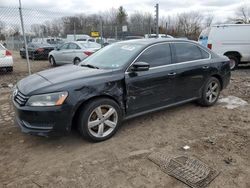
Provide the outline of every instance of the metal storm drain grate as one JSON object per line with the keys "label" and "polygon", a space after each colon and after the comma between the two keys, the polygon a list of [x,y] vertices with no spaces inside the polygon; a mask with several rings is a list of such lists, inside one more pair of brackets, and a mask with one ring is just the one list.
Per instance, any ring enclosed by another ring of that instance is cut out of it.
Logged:
{"label": "metal storm drain grate", "polygon": [[180,156],[171,158],[166,156],[161,153],[154,153],[150,155],[149,154],[149,159],[160,167],[162,171],[168,174],[169,175],[174,177],[183,182],[191,187],[196,188],[203,188],[205,187],[218,176],[219,172],[209,166],[203,162],[194,157]]}

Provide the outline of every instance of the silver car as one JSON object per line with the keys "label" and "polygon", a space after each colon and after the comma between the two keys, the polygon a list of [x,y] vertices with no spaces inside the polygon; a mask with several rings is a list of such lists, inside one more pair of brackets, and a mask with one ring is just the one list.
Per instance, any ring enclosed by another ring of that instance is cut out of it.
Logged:
{"label": "silver car", "polygon": [[90,55],[101,48],[101,45],[97,43],[93,42],[83,41],[80,41],[76,42],[68,42],[63,44],[59,47],[49,53],[49,61],[51,64],[53,66],[70,63],[77,64]]}

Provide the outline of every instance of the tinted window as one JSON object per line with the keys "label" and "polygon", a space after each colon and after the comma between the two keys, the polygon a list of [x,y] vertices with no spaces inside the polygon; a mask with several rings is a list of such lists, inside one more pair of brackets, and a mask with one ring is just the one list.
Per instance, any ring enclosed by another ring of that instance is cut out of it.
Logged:
{"label": "tinted window", "polygon": [[62,49],[67,49],[68,45],[68,43],[64,44],[59,48]]}
{"label": "tinted window", "polygon": [[145,62],[150,64],[150,67],[162,66],[163,65],[170,64],[171,62],[171,53],[170,49],[169,44],[159,44],[154,46],[153,46],[149,48],[144,52],[143,53],[137,60],[137,62]]}
{"label": "tinted window", "polygon": [[85,48],[101,48],[101,45],[97,43],[91,42],[88,42],[84,43],[80,43],[81,46]]}
{"label": "tinted window", "polygon": [[82,61],[79,65],[80,66],[85,64],[89,64],[100,68],[107,69],[115,69],[117,68],[126,66],[129,62],[131,62],[134,57],[143,49],[143,45],[139,44],[129,43],[116,43],[109,46],[107,46],[96,52]]}
{"label": "tinted window", "polygon": [[77,44],[71,43],[70,43],[68,47],[68,49],[79,49],[79,46]]}
{"label": "tinted window", "polygon": [[209,53],[204,50],[200,48],[202,54],[202,58],[207,59],[205,58],[209,58]]}
{"label": "tinted window", "polygon": [[201,49],[197,46],[193,44],[189,43],[176,43],[174,44],[173,44],[175,49],[176,55],[176,63],[181,62],[191,61],[200,59],[204,59]]}

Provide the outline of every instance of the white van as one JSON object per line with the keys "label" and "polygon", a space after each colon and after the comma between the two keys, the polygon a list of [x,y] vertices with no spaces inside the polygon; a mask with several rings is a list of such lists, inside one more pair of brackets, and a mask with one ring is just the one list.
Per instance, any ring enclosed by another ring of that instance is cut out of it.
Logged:
{"label": "white van", "polygon": [[233,69],[237,68],[238,64],[241,63],[245,63],[250,61],[250,24],[223,24],[219,25],[215,25],[201,33],[199,37],[199,43],[205,45],[219,55],[223,55],[227,56],[230,60],[231,69]]}

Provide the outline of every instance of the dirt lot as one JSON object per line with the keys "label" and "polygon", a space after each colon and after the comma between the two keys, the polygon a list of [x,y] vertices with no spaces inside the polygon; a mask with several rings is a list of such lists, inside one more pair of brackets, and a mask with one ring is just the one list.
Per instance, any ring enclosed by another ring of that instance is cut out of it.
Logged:
{"label": "dirt lot", "polygon": [[[17,80],[27,75],[26,63],[21,58],[15,58],[14,72],[10,74],[1,73],[0,105],[0,187],[116,187],[150,187],[184,188],[186,185],[162,172],[156,165],[146,158],[152,152],[161,151],[173,155],[184,154],[197,156],[221,171],[220,175],[208,187],[227,188],[250,188],[250,105],[233,109],[227,109],[221,103],[209,108],[204,108],[192,103],[136,118],[125,122],[114,137],[102,143],[90,143],[82,139],[78,133],[74,131],[70,135],[63,137],[47,138],[32,136],[21,133],[19,128],[14,123],[10,100],[10,89],[3,87],[9,84],[15,84]],[[230,95],[236,96],[250,103],[250,67],[243,67],[233,73],[230,86],[222,94],[223,98]],[[31,63],[33,72],[45,69],[50,67],[47,61],[36,61]],[[185,151],[181,148],[186,144],[191,148]]]}

